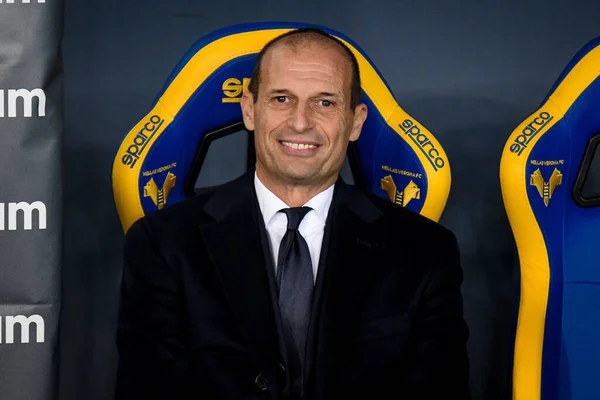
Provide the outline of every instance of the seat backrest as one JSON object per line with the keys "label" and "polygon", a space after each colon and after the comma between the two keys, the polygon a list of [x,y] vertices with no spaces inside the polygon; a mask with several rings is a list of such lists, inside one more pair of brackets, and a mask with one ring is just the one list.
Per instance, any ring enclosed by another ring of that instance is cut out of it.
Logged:
{"label": "seat backrest", "polygon": [[368,115],[360,138],[349,147],[348,157],[357,184],[369,191],[422,214],[434,220],[439,220],[446,203],[450,188],[450,166],[444,150],[433,135],[399,106],[386,82],[364,52],[350,39],[338,32],[318,25],[281,22],[244,24],[221,29],[198,40],[187,52],[172,72],[152,105],[151,109],[127,134],[121,144],[114,159],[112,179],[114,197],[121,222],[125,231],[140,217],[193,195],[197,175],[211,141],[240,129],[242,119],[239,101],[248,84],[258,53],[268,41],[292,29],[307,27],[320,28],[345,42],[357,58],[361,75],[362,97],[368,108]]}
{"label": "seat backrest", "polygon": [[504,204],[518,249],[520,268],[520,294],[513,363],[513,398],[518,400],[579,399],[600,399],[600,309],[600,156],[597,151],[600,140],[600,37],[586,44],[572,59],[538,109],[523,121],[508,138],[501,160],[500,177]]}

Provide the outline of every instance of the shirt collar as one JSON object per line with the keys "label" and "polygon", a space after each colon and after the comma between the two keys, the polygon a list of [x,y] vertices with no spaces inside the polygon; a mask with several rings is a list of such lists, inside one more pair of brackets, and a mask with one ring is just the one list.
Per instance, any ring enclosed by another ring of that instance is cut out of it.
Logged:
{"label": "shirt collar", "polygon": [[[260,180],[255,171],[254,184],[256,193],[260,209],[264,220],[265,226],[267,226],[275,214],[280,210],[284,208],[289,208],[289,206],[268,189]],[[332,185],[307,201],[304,205],[313,209],[316,215],[324,225],[325,223],[333,197],[334,187],[334,183]]]}

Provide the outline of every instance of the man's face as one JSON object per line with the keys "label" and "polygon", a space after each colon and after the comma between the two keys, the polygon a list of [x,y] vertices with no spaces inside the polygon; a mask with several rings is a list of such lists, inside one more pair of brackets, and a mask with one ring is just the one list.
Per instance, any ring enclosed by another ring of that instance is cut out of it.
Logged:
{"label": "man's face", "polygon": [[350,107],[351,66],[341,50],[331,45],[313,44],[295,50],[284,44],[279,44],[268,51],[263,60],[258,98],[254,104],[251,92],[246,92],[242,99],[242,109],[246,128],[254,131],[258,174],[261,180],[278,184],[297,184],[317,187],[334,183],[345,158],[348,142],[358,139],[367,113],[365,104],[358,106],[354,112]]}

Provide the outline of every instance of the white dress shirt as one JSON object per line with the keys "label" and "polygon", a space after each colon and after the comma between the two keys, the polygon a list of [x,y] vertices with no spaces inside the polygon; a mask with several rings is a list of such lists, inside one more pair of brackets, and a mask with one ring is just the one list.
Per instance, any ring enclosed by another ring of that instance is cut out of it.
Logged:
{"label": "white dress shirt", "polygon": [[[310,199],[304,206],[312,208],[304,217],[301,222],[298,229],[300,233],[306,241],[308,246],[311,257],[313,272],[313,278],[316,279],[320,255],[324,233],[325,224],[333,196],[334,185],[331,186]],[[280,243],[287,229],[287,218],[285,214],[278,211],[284,208],[291,208],[267,188],[264,185],[259,179],[255,173],[254,185],[258,201],[270,242],[275,268],[277,268],[277,262]]]}

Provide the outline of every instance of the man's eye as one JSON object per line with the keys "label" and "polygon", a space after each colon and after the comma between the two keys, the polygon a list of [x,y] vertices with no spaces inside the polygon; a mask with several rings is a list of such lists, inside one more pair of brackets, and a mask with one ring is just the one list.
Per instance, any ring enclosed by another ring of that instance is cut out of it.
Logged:
{"label": "man's eye", "polygon": [[322,106],[327,107],[329,107],[333,105],[333,102],[326,100],[321,100],[320,102]]}
{"label": "man's eye", "polygon": [[287,101],[287,97],[285,96],[277,96],[274,98],[276,102],[281,103],[283,103]]}

